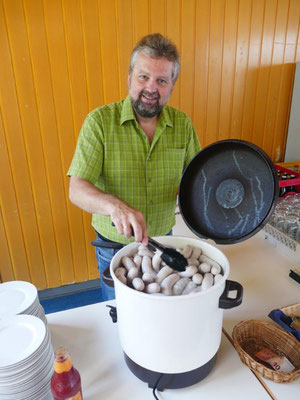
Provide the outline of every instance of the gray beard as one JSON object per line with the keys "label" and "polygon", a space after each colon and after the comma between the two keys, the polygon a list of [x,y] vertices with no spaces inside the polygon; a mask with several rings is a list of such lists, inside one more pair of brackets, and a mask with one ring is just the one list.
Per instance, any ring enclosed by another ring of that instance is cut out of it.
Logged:
{"label": "gray beard", "polygon": [[150,107],[145,107],[145,106],[142,102],[141,97],[142,99],[143,92],[141,92],[137,100],[133,100],[131,97],[131,102],[134,109],[139,116],[145,118],[151,118],[159,114],[162,110],[163,106],[158,103],[157,103],[149,108]]}

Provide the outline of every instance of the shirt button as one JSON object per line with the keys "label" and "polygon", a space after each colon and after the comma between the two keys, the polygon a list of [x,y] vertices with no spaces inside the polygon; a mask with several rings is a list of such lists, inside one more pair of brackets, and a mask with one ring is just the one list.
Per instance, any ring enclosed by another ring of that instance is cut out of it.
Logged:
{"label": "shirt button", "polygon": [[149,157],[148,156],[147,161],[151,161],[151,158]]}
{"label": "shirt button", "polygon": [[151,182],[152,180],[151,176],[149,179],[148,177],[148,182]]}
{"label": "shirt button", "polygon": [[150,199],[149,204],[152,205],[153,203],[152,199],[151,201]]}

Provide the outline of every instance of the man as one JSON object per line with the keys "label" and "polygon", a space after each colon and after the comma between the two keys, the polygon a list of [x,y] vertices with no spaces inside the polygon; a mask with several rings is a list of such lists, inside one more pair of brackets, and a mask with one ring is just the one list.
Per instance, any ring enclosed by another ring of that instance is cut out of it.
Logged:
{"label": "man", "polygon": [[148,35],[141,39],[132,52],[128,79],[129,95],[125,100],[100,107],[89,113],[82,127],[72,163],[68,173],[70,177],[69,199],[80,208],[93,214],[92,225],[97,233],[98,240],[111,248],[97,247],[96,252],[102,287],[105,301],[114,297],[114,291],[103,282],[102,275],[119,247],[135,240],[147,246],[148,236],[167,235],[175,224],[174,213],[178,186],[185,167],[200,150],[199,142],[190,119],[185,114],[166,105],[170,97],[179,72],[180,65],[179,56],[176,48],[168,39],[157,33]]}

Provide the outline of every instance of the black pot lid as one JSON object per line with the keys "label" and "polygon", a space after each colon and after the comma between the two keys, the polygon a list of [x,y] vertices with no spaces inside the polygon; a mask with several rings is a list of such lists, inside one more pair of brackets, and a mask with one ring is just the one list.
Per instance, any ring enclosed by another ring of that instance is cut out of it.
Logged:
{"label": "black pot lid", "polygon": [[179,207],[184,221],[187,225],[197,236],[211,239],[220,244],[231,244],[245,240],[260,230],[269,220],[276,206],[279,191],[279,187],[276,169],[270,159],[260,148],[253,144],[245,141],[229,139],[217,142],[206,147],[195,156],[186,168],[182,177],[179,190]]}

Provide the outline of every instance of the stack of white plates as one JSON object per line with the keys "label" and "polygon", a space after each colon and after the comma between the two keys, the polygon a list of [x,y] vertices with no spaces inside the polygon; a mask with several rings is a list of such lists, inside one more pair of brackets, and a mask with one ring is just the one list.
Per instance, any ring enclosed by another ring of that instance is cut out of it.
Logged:
{"label": "stack of white plates", "polygon": [[38,294],[36,287],[32,284],[28,282],[24,281],[11,281],[0,284],[0,321],[10,316],[21,314],[26,314],[35,316],[39,318],[47,325],[47,321],[44,310],[39,301]]}
{"label": "stack of white plates", "polygon": [[48,400],[52,399],[50,384],[54,368],[54,354],[51,342],[49,331],[43,322],[37,317],[30,315],[16,315],[0,321],[0,400]]}

